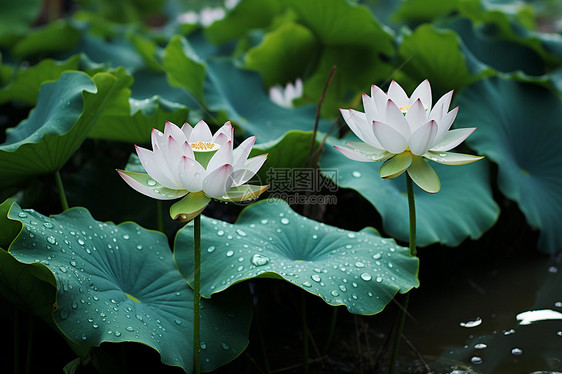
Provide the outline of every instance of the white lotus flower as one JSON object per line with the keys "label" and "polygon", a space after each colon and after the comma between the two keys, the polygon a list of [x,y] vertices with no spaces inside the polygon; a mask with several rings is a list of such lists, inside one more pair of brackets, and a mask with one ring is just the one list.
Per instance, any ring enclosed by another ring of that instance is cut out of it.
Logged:
{"label": "white lotus flower", "polygon": [[292,83],[288,83],[285,88],[279,85],[274,86],[270,88],[269,93],[270,100],[280,106],[287,108],[291,108],[293,100],[302,97],[303,91],[303,84],[301,79],[297,78],[294,84]]}
{"label": "white lotus flower", "polygon": [[244,184],[253,177],[266,160],[266,154],[247,159],[256,140],[255,136],[246,139],[234,150],[232,145],[234,128],[228,121],[213,135],[205,122],[201,121],[193,128],[186,122],[181,128],[170,122],[166,122],[164,132],[153,129],[151,136],[153,151],[135,145],[141,163],[147,173],[117,170],[120,176],[133,188],[143,194],[156,199],[169,200],[184,197],[180,201],[171,206],[170,213],[173,219],[188,221],[199,215],[212,199],[230,202],[252,200],[262,193],[270,186],[257,186]]}
{"label": "white lotus flower", "polygon": [[449,165],[458,165],[471,163],[484,157],[448,152],[466,139],[476,128],[450,129],[458,111],[458,107],[449,111],[453,90],[442,96],[433,107],[431,89],[429,81],[424,79],[409,97],[398,83],[392,81],[387,94],[373,84],[370,97],[363,93],[364,113],[349,109],[340,109],[342,115],[347,124],[362,142],[347,142],[348,147],[334,146],[347,157],[354,160],[368,162],[385,161],[379,170],[379,175],[383,178],[394,178],[406,171],[419,187],[430,193],[438,192],[440,188],[440,181],[434,170],[427,164],[426,159]]}

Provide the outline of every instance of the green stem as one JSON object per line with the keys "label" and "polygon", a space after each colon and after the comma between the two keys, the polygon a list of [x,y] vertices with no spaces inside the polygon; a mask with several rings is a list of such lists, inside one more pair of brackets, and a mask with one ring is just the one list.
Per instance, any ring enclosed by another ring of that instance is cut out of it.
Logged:
{"label": "green stem", "polygon": [[55,173],[55,182],[57,186],[59,194],[59,197],[63,211],[65,211],[69,209],[68,201],[67,200],[64,189],[59,169]]}
{"label": "green stem", "polygon": [[409,243],[410,255],[414,257],[417,253],[416,246],[416,220],[415,203],[414,198],[413,185],[411,177],[406,173],[407,193],[408,197],[409,217]]}
{"label": "green stem", "polygon": [[200,374],[200,297],[200,284],[201,262],[201,235],[200,214],[194,218],[194,320],[193,324],[194,328],[194,355],[195,373]]}
{"label": "green stem", "polygon": [[157,227],[158,231],[163,232],[164,230],[164,224],[162,210],[162,200],[156,200],[156,211]]}
{"label": "green stem", "polygon": [[[411,256],[415,256],[417,252],[416,249],[416,227],[415,204],[412,179],[406,172],[406,179],[408,200],[409,214],[409,250]],[[394,374],[396,370],[396,365],[401,337],[404,328],[409,300],[409,294],[406,294],[404,300],[402,311],[397,327],[394,345],[390,364],[389,373]]]}
{"label": "green stem", "polygon": [[305,293],[301,291],[301,299],[302,319],[303,341],[304,345],[303,350],[304,348],[304,364],[303,373],[308,374],[309,351],[308,336],[308,329],[306,309],[306,302]]}

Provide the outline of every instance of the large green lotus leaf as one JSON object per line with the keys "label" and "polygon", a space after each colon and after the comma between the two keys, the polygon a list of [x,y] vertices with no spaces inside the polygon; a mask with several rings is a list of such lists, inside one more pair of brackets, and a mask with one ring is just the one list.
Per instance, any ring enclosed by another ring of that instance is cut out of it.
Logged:
{"label": "large green lotus leaf", "polygon": [[[397,292],[404,293],[419,285],[417,277],[419,261],[416,257],[410,257],[408,249],[397,245],[394,240],[382,238],[374,230],[367,228],[359,232],[346,231],[317,222],[297,214],[282,200],[268,199],[245,208],[234,225],[202,216],[202,250],[201,291],[203,296],[208,297],[227,288],[233,284],[256,277],[281,278],[321,298],[330,305],[345,305],[351,313],[371,315],[380,312]],[[187,268],[184,264],[191,263],[192,256],[193,228],[188,226],[179,231],[174,244],[176,260],[181,270]],[[192,283],[192,272],[183,273]]]}
{"label": "large green lotus leaf", "polygon": [[16,69],[9,83],[0,89],[0,103],[4,103],[10,101],[20,101],[32,105],[36,103],[41,84],[49,80],[57,80],[64,71],[69,70],[79,70],[80,55],[75,55],[63,61],[58,61],[50,59],[41,60],[37,65],[26,68],[20,68]]}
{"label": "large green lotus leaf", "polygon": [[0,188],[16,185],[31,176],[50,173],[59,170],[80,145],[108,105],[112,102],[122,89],[130,84],[130,77],[125,74],[123,70],[119,70],[114,73],[98,73],[92,78],[81,72],[69,72],[62,74],[58,81],[43,84],[39,93],[37,104],[28,117],[16,127],[7,131],[7,141],[0,146]]}
{"label": "large green lotus leaf", "polygon": [[41,11],[42,5],[42,1],[38,0],[23,0],[15,2],[7,0],[2,0],[0,3],[0,40],[9,35],[19,35],[25,33]]}
{"label": "large green lotus leaf", "polygon": [[332,81],[326,93],[322,108],[322,115],[332,119],[337,113],[337,108],[349,105],[353,99],[357,99],[361,91],[367,90],[370,84],[387,79],[395,69],[383,61],[381,55],[391,56],[395,55],[394,39],[391,30],[382,25],[366,7],[341,0],[308,0],[304,1],[296,0],[287,1],[298,15],[298,21],[308,28],[319,39],[321,46],[321,52],[313,61],[319,60],[317,66],[305,82],[304,89],[304,95],[315,103],[320,100],[332,68],[336,65],[336,71]]}
{"label": "large green lotus leaf", "polygon": [[192,96],[201,103],[204,103],[203,91],[205,76],[205,65],[199,58],[195,52],[184,38],[178,35],[172,38],[164,50],[163,65],[165,71],[169,82],[172,87],[178,87],[185,91],[187,95]]}
{"label": "large green lotus leaf", "polygon": [[[225,111],[229,119],[233,121],[243,129],[246,136],[258,134],[258,142],[266,142],[280,138],[289,130],[297,130],[308,131],[313,130],[316,108],[312,106],[305,106],[289,109],[278,106],[271,101],[265,91],[261,77],[255,72],[237,68],[229,59],[210,59],[206,61],[208,78],[205,85],[205,100],[209,109],[216,111]],[[329,122],[321,120],[318,128],[326,132],[329,126]]]}
{"label": "large green lotus leaf", "polygon": [[246,67],[260,72],[267,86],[272,86],[276,84],[284,84],[297,78],[303,78],[303,74],[313,69],[317,61],[320,50],[320,44],[316,37],[308,28],[290,21],[286,21],[278,28],[270,33],[266,34],[262,42],[257,46],[249,50],[246,55]]}
{"label": "large green lotus leaf", "polygon": [[478,60],[501,72],[512,72],[520,70],[530,75],[539,75],[547,73],[545,63],[539,54],[532,49],[522,44],[507,40],[499,40],[495,37],[491,37],[485,34],[482,29],[475,29],[469,19],[463,18],[457,18],[445,26],[457,32],[462,39],[463,43]]}
{"label": "large green lotus leaf", "polygon": [[237,4],[235,8],[228,13],[224,19],[220,20],[205,28],[205,35],[208,40],[215,44],[221,44],[231,40],[239,39],[249,31],[254,29],[267,27],[277,15],[281,13],[286,6],[283,2],[276,0],[242,0]]}
{"label": "large green lotus leaf", "polygon": [[380,23],[366,7],[362,5],[353,4],[344,0],[287,0],[293,10],[297,13],[299,21],[306,26],[326,45],[360,45],[366,47],[374,48],[387,55],[394,55],[393,37],[390,30]]}
{"label": "large green lotus leaf", "polygon": [[92,62],[103,64],[108,64],[115,68],[120,67],[124,67],[130,75],[140,69],[146,68],[145,62],[133,44],[129,41],[123,38],[116,37],[110,41],[106,41],[98,36],[87,33],[85,33],[76,46],[72,53],[84,53]]}
{"label": "large green lotus leaf", "polygon": [[410,93],[420,81],[427,79],[431,82],[433,90],[442,94],[453,89],[459,91],[469,84],[481,78],[495,74],[492,69],[470,58],[471,56],[464,54],[459,36],[451,30],[439,30],[430,24],[423,24],[411,34],[405,35],[399,47],[399,55],[404,61],[403,70],[414,79],[413,87],[405,87]]}
{"label": "large green lotus leaf", "polygon": [[432,22],[436,17],[444,16],[457,9],[460,0],[410,0],[401,2],[393,17],[393,21],[404,22]]}
{"label": "large green lotus leaf", "polygon": [[[474,239],[478,238],[495,223],[499,215],[499,208],[493,198],[489,178],[489,166],[485,159],[472,164],[460,166],[453,166],[431,163],[441,181],[441,190],[435,194],[429,194],[414,186],[417,226],[417,245],[422,246],[438,243],[455,247],[468,237]],[[405,241],[409,239],[409,223],[405,175],[392,179],[381,179],[378,172],[381,163],[360,162],[349,159],[331,146],[333,144],[344,145],[344,140],[332,140],[325,149],[320,162],[322,169],[337,169],[337,176],[334,181],[341,187],[354,189],[373,205],[381,215],[385,232],[393,237]],[[351,137],[348,141],[354,141]]]}
{"label": "large green lotus leaf", "polygon": [[186,121],[188,110],[185,106],[167,101],[156,96],[142,100],[137,100],[130,97],[130,90],[126,89],[120,94],[106,110],[88,136],[92,138],[123,141],[138,144],[150,143],[150,133],[153,128],[163,129],[165,122],[169,121],[180,124]]}
{"label": "large green lotus leaf", "polygon": [[[157,350],[165,364],[182,367],[186,372],[192,372],[193,362],[193,293],[177,269],[165,236],[160,232],[146,230],[132,222],[119,225],[95,221],[85,208],[73,208],[60,215],[46,217],[32,210],[23,210],[15,204],[3,209],[8,211],[2,222],[16,221],[22,223],[21,231],[9,246],[9,253],[22,264],[47,267],[50,278],[56,280],[57,299],[53,317],[60,330],[74,342],[96,347],[105,342],[139,342]],[[251,315],[248,299],[237,294],[227,294],[202,303],[201,314],[202,370],[210,371],[234,359],[246,347]]]}
{"label": "large green lotus leaf", "polygon": [[44,27],[33,31],[14,45],[12,51],[15,56],[21,58],[27,58],[31,56],[40,56],[47,53],[65,52],[75,47],[81,38],[81,33],[67,21],[57,21],[51,23]]}
{"label": "large green lotus leaf", "polygon": [[562,219],[562,158],[559,150],[562,144],[562,128],[559,120],[562,116],[562,102],[558,97],[548,90],[532,84],[517,82],[507,79],[494,78],[484,80],[466,88],[457,99],[461,108],[455,124],[459,127],[471,127],[475,125],[479,128],[467,139],[470,145],[498,165],[498,185],[503,194],[516,201],[530,224],[541,229],[538,246],[544,252],[553,253],[562,247],[562,238],[559,225]]}
{"label": "large green lotus leaf", "polygon": [[267,153],[267,160],[258,172],[259,183],[253,183],[262,185],[269,184],[270,188],[268,192],[288,192],[279,190],[275,187],[275,173],[307,167],[312,137],[312,132],[294,131],[288,131],[282,138],[254,146],[251,152],[251,156]]}

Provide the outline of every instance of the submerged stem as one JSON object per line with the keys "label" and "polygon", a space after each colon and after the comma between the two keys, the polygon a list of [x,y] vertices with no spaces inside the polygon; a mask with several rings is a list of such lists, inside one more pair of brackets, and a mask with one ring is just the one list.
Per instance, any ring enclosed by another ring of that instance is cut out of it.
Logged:
{"label": "submerged stem", "polygon": [[[415,204],[412,179],[406,172],[406,179],[408,200],[409,216],[409,251],[411,256],[415,256],[417,252],[416,249],[416,225]],[[397,328],[393,350],[391,359],[389,372],[392,374],[395,373],[400,342],[405,322],[409,300],[409,294],[406,294],[404,300],[402,311]]]}
{"label": "submerged stem", "polygon": [[200,215],[197,215],[194,219],[194,323],[193,321],[194,329],[194,355],[195,373],[200,374],[200,284],[201,262],[201,236]]}
{"label": "submerged stem", "polygon": [[55,173],[55,182],[57,186],[59,194],[59,197],[63,211],[65,211],[69,209],[68,201],[67,200],[64,189],[59,169]]}

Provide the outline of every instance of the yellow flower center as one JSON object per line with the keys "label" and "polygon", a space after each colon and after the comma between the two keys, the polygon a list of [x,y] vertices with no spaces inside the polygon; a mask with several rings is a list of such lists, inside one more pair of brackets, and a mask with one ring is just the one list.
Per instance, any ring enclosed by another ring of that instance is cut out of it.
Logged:
{"label": "yellow flower center", "polygon": [[198,141],[200,142],[195,142],[189,143],[193,151],[198,152],[206,152],[215,151],[219,149],[220,145],[215,143],[209,142],[204,142]]}
{"label": "yellow flower center", "polygon": [[407,106],[403,106],[399,107],[399,108],[404,115],[405,115],[407,111],[410,107],[409,105]]}

